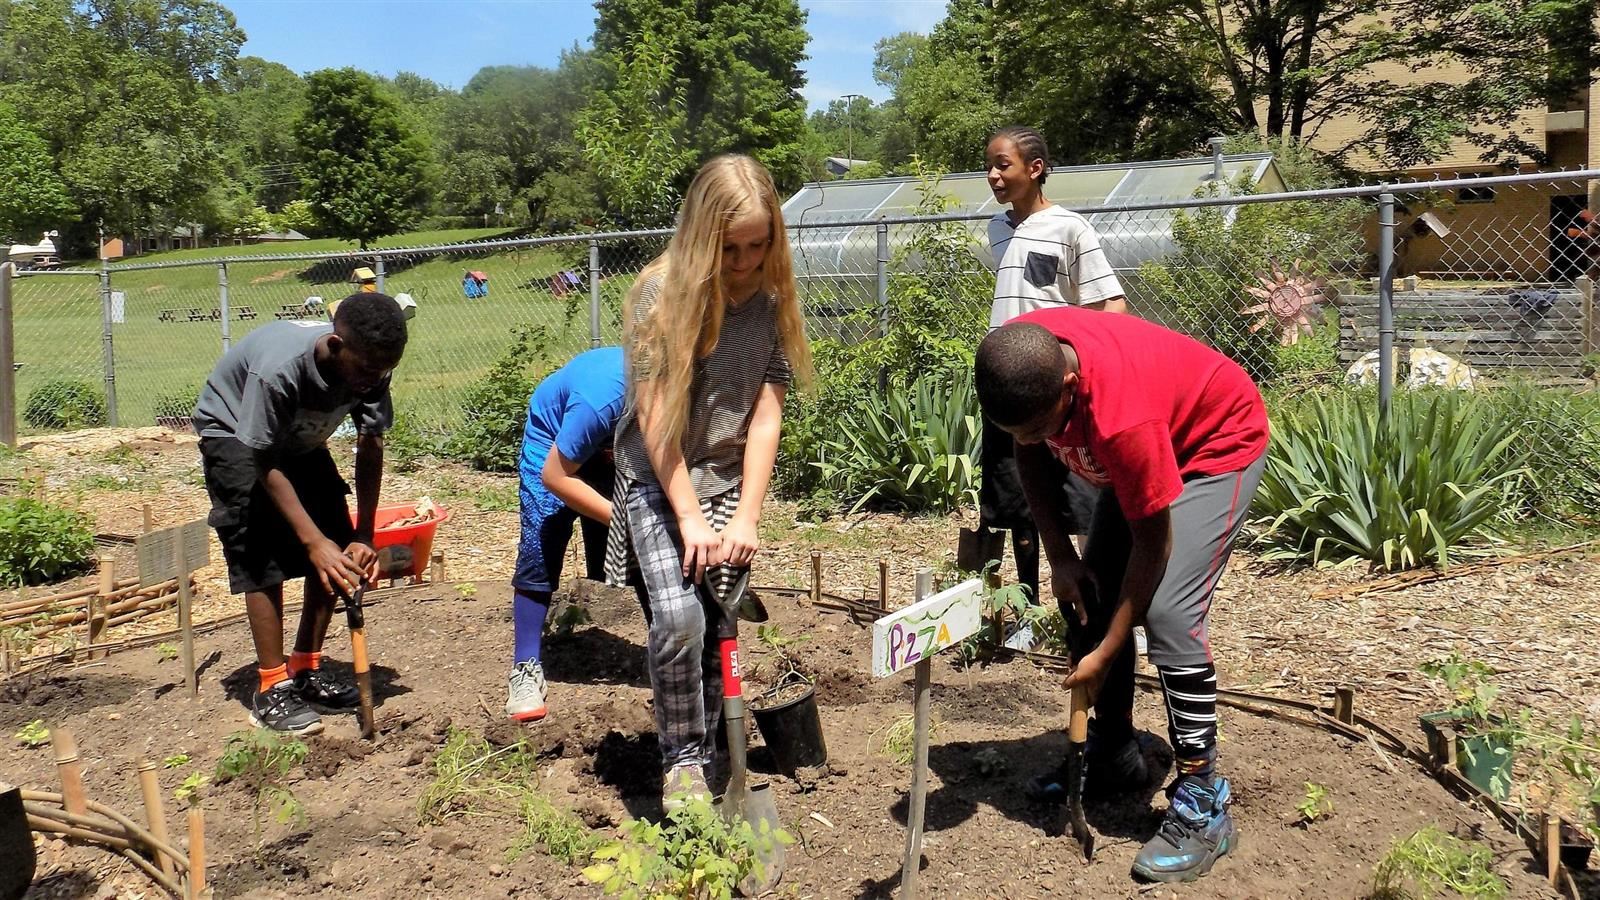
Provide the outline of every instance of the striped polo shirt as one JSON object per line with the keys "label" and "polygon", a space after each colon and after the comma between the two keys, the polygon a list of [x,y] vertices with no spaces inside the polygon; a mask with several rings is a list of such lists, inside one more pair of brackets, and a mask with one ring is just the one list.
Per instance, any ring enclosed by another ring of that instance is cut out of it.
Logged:
{"label": "striped polo shirt", "polygon": [[1013,226],[1008,212],[1001,212],[989,221],[988,234],[996,272],[996,287],[989,328],[996,328],[1018,315],[1053,306],[1091,304],[1123,295],[1123,290],[1101,246],[1099,236],[1084,216],[1053,204],[1029,216],[1018,226]]}

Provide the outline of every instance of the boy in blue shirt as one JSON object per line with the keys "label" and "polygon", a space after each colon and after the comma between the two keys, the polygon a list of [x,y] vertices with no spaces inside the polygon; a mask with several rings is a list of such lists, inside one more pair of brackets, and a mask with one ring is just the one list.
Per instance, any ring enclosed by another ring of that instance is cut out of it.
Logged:
{"label": "boy in blue shirt", "polygon": [[513,584],[514,664],[509,678],[506,714],[516,722],[538,721],[546,715],[546,685],[541,662],[542,634],[552,594],[558,583],[573,524],[582,515],[587,574],[592,581],[603,579],[606,537],[611,515],[610,497],[615,476],[611,455],[613,432],[624,403],[623,351],[618,346],[583,352],[541,382],[531,397],[519,461],[521,534]]}

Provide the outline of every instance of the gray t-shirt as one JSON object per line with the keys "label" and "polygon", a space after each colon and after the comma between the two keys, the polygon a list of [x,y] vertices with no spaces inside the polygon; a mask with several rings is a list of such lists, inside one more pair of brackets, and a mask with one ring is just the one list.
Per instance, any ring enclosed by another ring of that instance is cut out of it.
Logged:
{"label": "gray t-shirt", "polygon": [[[698,497],[714,497],[741,483],[747,431],[762,385],[769,383],[788,385],[793,378],[779,339],[776,299],[759,293],[737,308],[726,309],[717,343],[709,356],[696,362],[688,418],[682,438],[683,457]],[[649,378],[648,365],[641,365],[631,346],[628,355],[629,399],[616,431],[615,460],[620,473],[632,481],[657,481],[637,419],[633,387],[638,380]],[[634,317],[636,325],[644,321],[657,300],[661,286],[659,278],[645,284]]]}
{"label": "gray t-shirt", "polygon": [[254,449],[296,455],[321,447],[349,414],[359,433],[382,433],[392,425],[393,413],[388,378],[366,397],[355,396],[346,385],[326,382],[315,363],[316,340],[332,331],[332,324],[311,322],[276,322],[260,326],[235,343],[214,368],[202,391],[192,421],[201,437],[232,437]]}

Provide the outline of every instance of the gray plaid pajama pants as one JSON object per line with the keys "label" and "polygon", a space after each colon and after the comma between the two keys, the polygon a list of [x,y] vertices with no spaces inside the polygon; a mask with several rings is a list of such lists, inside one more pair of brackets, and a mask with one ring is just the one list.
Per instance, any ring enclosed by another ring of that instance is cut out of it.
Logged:
{"label": "gray plaid pajama pants", "polygon": [[[720,723],[722,682],[717,634],[718,614],[703,589],[681,576],[682,548],[675,514],[660,484],[628,481],[619,474],[613,507],[624,514],[613,516],[607,546],[607,582],[616,585],[631,584],[638,591],[648,625],[647,664],[654,695],[654,712],[664,771],[683,764],[710,765],[716,745],[716,730]],[[711,527],[720,532],[736,510],[741,491],[736,486],[722,494],[700,500],[701,510]],[[720,566],[706,571],[706,586],[721,603],[736,578],[736,569]]]}

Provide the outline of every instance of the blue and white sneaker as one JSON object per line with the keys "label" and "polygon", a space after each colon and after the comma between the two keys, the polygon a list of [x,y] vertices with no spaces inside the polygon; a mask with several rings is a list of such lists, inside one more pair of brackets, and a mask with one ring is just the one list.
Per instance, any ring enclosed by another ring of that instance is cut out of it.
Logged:
{"label": "blue and white sneaker", "polygon": [[1235,827],[1227,808],[1232,802],[1231,787],[1224,777],[1185,776],[1179,782],[1172,796],[1167,814],[1157,833],[1138,853],[1132,868],[1135,875],[1151,881],[1170,883],[1192,881],[1208,873],[1219,858],[1232,850],[1237,840]]}

